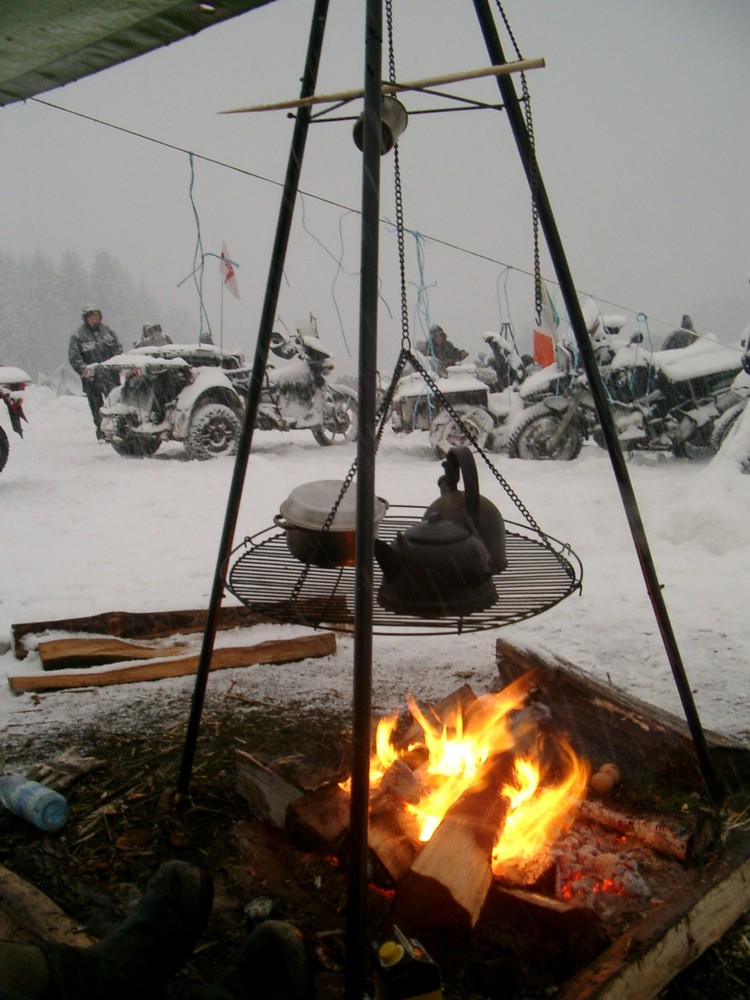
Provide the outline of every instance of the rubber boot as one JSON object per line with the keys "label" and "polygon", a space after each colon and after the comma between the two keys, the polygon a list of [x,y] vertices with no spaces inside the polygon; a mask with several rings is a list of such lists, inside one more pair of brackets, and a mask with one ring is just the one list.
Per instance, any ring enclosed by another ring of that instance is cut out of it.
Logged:
{"label": "rubber boot", "polygon": [[255,928],[238,951],[219,981],[206,995],[205,1000],[309,1000],[313,997],[314,977],[314,964],[312,951],[307,940],[299,929],[287,921],[268,920]]}
{"label": "rubber boot", "polygon": [[108,936],[92,947],[82,948],[46,943],[40,945],[48,963],[49,985],[45,1000],[156,1000],[163,997],[166,983],[189,959],[207,923],[213,898],[213,883],[208,875],[195,866],[179,861],[170,861],[161,867],[149,883],[146,891],[130,916]]}

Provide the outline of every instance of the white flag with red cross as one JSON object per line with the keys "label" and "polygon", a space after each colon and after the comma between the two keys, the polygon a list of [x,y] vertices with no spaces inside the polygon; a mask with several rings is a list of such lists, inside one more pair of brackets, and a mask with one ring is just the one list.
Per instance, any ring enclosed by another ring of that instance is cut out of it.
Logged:
{"label": "white flag with red cross", "polygon": [[230,256],[226,243],[222,243],[222,248],[220,265],[223,281],[223,285],[236,299],[240,298],[236,275],[235,265]]}

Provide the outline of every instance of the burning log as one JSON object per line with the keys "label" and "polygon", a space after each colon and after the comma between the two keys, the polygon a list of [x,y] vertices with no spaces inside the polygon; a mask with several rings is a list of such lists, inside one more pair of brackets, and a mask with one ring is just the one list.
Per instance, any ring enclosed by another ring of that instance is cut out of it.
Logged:
{"label": "burning log", "polygon": [[387,875],[387,881],[394,886],[407,874],[414,862],[419,850],[418,830],[416,821],[391,794],[381,792],[371,798],[368,834],[368,848]]}
{"label": "burning log", "polygon": [[441,823],[397,888],[393,906],[393,921],[410,934],[429,927],[450,927],[467,930],[475,925],[492,882],[491,860],[493,848],[502,831],[509,803],[499,790],[510,780],[514,764],[514,753],[503,752],[486,764],[479,782],[447,810]]}
{"label": "burning log", "polygon": [[588,821],[632,836],[665,856],[684,862],[694,861],[705,855],[714,845],[719,833],[712,818],[707,816],[701,820],[697,828],[692,831],[661,819],[632,817],[606,806],[600,802],[592,800],[584,800],[579,804],[580,816]]}

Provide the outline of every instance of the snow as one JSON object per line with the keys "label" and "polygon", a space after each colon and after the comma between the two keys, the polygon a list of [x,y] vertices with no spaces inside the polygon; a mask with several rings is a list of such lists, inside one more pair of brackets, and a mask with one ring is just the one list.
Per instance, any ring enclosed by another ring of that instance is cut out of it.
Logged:
{"label": "snow", "polygon": [[[31,386],[24,392],[28,423],[22,440],[10,431],[11,454],[1,478],[0,548],[5,568],[0,587],[0,732],[8,752],[88,723],[114,731],[187,722],[193,686],[192,677],[44,694],[11,694],[6,676],[40,672],[38,652],[16,660],[11,645],[11,624],[108,612],[207,608],[234,461],[187,462],[178,443],[165,444],[151,460],[125,459],[97,440],[85,397],[56,395],[49,387]],[[644,583],[608,455],[589,442],[575,462],[526,462],[497,455],[493,461],[545,532],[569,544],[584,564],[583,592],[536,617],[504,629],[460,635],[373,636],[373,706],[378,713],[403,708],[407,694],[434,701],[468,680],[478,693],[496,689],[495,638],[573,662],[596,678],[681,716],[680,701]],[[750,479],[728,460],[701,463],[652,457],[628,465],[672,625],[703,725],[748,740],[750,635],[747,620],[750,571]],[[270,526],[282,503],[300,483],[345,477],[357,452],[353,443],[320,448],[309,432],[256,431],[234,541]],[[347,708],[352,699],[353,637],[339,634],[336,654],[323,660],[221,671],[210,675],[206,710],[229,691],[270,704]],[[431,454],[426,432],[397,435],[387,428],[376,461],[376,493],[393,504],[427,505],[438,495],[437,480],[443,469]],[[299,626],[265,625],[218,635],[217,646],[305,633]],[[479,462],[481,491],[511,520],[523,520],[490,471]]]}

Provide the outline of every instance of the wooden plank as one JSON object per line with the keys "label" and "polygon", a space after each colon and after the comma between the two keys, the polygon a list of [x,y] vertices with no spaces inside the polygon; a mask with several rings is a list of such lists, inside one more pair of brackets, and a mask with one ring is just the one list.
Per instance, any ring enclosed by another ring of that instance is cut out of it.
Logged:
{"label": "wooden plank", "polygon": [[[141,682],[195,674],[200,660],[199,655],[188,656],[122,667],[107,671],[37,675],[8,676],[8,681],[11,689],[15,694],[27,691],[46,691]],[[336,648],[335,634],[326,632],[291,639],[271,640],[250,646],[218,648],[213,651],[210,669],[215,670],[265,663],[280,663],[333,654]]]}
{"label": "wooden plank", "polygon": [[[205,628],[207,613],[206,609],[136,612],[113,611],[81,617],[12,624],[11,629],[16,657],[23,660],[29,651],[22,641],[25,636],[54,631],[93,633],[134,639],[141,638],[161,638],[180,633],[202,632]],[[268,617],[257,613],[243,606],[222,606],[218,613],[218,627],[222,629],[249,626],[269,621]]]}
{"label": "wooden plank", "polygon": [[718,860],[698,874],[694,885],[671,899],[634,926],[585,969],[568,980],[555,996],[555,1000],[653,1000],[670,981],[719,939],[750,907],[750,833],[736,831]]}
{"label": "wooden plank", "polygon": [[185,643],[166,646],[145,645],[122,639],[105,637],[77,638],[48,640],[39,643],[38,650],[43,670],[54,670],[73,666],[83,668],[89,666],[97,666],[127,660],[154,659],[180,655],[185,652]]}

